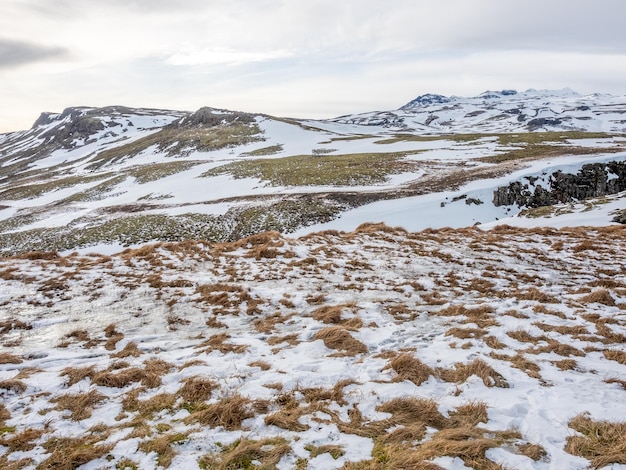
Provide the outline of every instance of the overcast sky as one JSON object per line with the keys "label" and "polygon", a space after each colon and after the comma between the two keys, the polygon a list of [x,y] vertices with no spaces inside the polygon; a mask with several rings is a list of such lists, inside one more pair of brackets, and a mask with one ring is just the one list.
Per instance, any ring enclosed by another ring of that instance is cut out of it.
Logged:
{"label": "overcast sky", "polygon": [[497,0],[305,0],[0,0],[0,132],[29,128],[41,111],[59,111],[72,105],[103,106],[114,104],[195,111],[202,105],[285,116],[322,118],[363,111],[394,109],[425,92],[473,96],[488,89],[571,88],[582,93],[601,92],[626,95],[626,4],[625,0],[539,0],[511,1]]}

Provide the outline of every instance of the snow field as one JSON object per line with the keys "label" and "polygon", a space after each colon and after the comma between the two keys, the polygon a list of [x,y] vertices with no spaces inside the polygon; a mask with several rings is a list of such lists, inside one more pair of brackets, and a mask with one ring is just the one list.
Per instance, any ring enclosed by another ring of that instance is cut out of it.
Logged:
{"label": "snow field", "polygon": [[[432,468],[585,469],[599,457],[575,452],[573,437],[589,439],[577,431],[576,416],[617,424],[626,422],[626,356],[623,350],[626,333],[625,233],[621,227],[553,229],[450,229],[410,232],[369,223],[352,232],[329,232],[293,239],[269,232],[230,244],[164,243],[112,255],[54,257],[37,254],[0,260],[0,303],[6,313],[0,326],[1,462],[21,468],[47,468],[61,461],[89,468],[227,468],[248,462],[273,468],[348,469],[382,462],[407,468],[430,464]],[[602,455],[618,455],[610,468],[620,468],[618,451],[603,448]]]}

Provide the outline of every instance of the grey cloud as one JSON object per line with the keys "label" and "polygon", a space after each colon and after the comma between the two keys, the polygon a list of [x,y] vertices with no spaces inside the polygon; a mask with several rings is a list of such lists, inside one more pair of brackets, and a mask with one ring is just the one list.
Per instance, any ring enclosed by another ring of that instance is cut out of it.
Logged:
{"label": "grey cloud", "polygon": [[66,49],[58,47],[50,47],[32,43],[0,38],[0,68],[7,68],[40,61],[52,58],[59,57],[66,55],[68,51]]}

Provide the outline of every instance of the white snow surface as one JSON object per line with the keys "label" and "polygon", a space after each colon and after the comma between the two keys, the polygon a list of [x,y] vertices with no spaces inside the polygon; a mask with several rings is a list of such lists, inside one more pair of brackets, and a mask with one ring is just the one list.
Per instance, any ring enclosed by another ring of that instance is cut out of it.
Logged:
{"label": "white snow surface", "polygon": [[[2,320],[0,390],[5,411],[0,457],[23,468],[45,467],[70,455],[54,453],[54,438],[83,439],[103,450],[80,468],[116,468],[126,459],[142,469],[155,469],[168,460],[170,468],[199,468],[201,458],[228,459],[228,447],[238,440],[262,442],[265,450],[287,443],[274,468],[291,469],[306,458],[310,469],[339,469],[346,463],[372,459],[372,425],[390,420],[378,433],[420,423],[401,418],[390,404],[432,400],[445,423],[459,407],[485,404],[488,414],[470,427],[485,439],[505,431],[509,437],[494,440],[483,457],[506,467],[528,469],[588,469],[590,461],[566,452],[567,439],[577,435],[570,422],[578,415],[614,423],[626,421],[624,344],[626,321],[625,231],[606,228],[528,230],[502,227],[487,231],[473,228],[412,233],[373,224],[350,233],[331,232],[295,239],[273,234],[255,236],[232,244],[211,246],[194,242],[147,246],[110,257],[101,255],[0,260]],[[413,358],[431,369],[418,381],[392,361],[399,356]],[[491,371],[489,376],[449,377],[450,372],[477,361]],[[193,378],[210,384],[209,393],[196,402],[185,393],[185,383]],[[426,457],[444,469],[464,468],[463,456],[439,454]],[[427,433],[406,448],[415,450],[444,435],[440,424],[429,424]],[[519,450],[528,444],[542,446],[543,456],[534,461]],[[316,337],[327,331],[342,331],[343,339],[335,344]],[[243,401],[232,419],[223,414],[234,397]],[[340,450],[335,459],[330,453],[312,454],[321,445]],[[89,395],[94,399],[76,407],[71,399]],[[32,443],[15,450],[14,435]]]}

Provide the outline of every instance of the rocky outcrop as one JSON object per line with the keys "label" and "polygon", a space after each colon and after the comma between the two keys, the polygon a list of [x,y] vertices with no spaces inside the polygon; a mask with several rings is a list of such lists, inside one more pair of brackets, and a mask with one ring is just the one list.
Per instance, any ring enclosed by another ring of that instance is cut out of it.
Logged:
{"label": "rocky outcrop", "polygon": [[223,124],[236,122],[248,124],[254,122],[254,115],[246,113],[240,112],[225,111],[207,107],[202,107],[190,116],[182,120],[181,124],[193,126],[201,125],[211,127]]}
{"label": "rocky outcrop", "polygon": [[586,164],[575,174],[565,173],[558,171],[551,174],[549,178],[549,188],[545,188],[539,184],[535,185],[536,179],[529,178],[527,183],[516,181],[511,183],[507,186],[499,187],[494,193],[493,202],[495,206],[517,205],[519,207],[538,207],[584,199],[617,193],[626,190],[626,162],[613,161],[608,163],[600,163]]}
{"label": "rocky outcrop", "polygon": [[611,220],[614,222],[620,223],[622,224],[626,224],[626,209],[622,209],[624,210],[619,211],[616,216]]}

